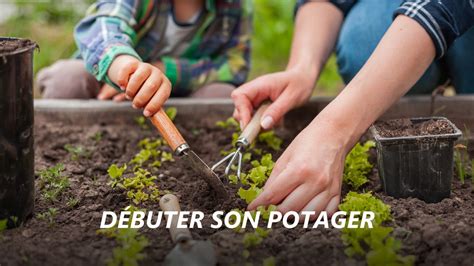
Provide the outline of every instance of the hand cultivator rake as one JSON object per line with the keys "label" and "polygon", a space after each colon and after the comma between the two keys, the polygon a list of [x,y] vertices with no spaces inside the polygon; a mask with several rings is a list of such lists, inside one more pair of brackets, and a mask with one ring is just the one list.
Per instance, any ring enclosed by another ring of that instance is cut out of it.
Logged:
{"label": "hand cultivator rake", "polygon": [[245,128],[237,140],[235,145],[236,150],[229,154],[212,166],[213,171],[228,162],[224,172],[225,175],[228,176],[234,165],[236,168],[237,177],[240,179],[243,156],[243,153],[248,146],[255,140],[259,133],[261,129],[260,122],[263,114],[270,104],[271,103],[264,103],[258,109],[248,125]]}

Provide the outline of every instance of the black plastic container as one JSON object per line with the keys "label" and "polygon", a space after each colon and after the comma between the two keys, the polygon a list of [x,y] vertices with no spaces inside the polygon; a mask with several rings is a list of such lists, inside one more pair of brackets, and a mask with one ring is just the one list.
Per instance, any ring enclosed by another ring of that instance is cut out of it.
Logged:
{"label": "black plastic container", "polygon": [[[17,226],[33,213],[34,202],[34,165],[33,128],[34,120],[33,97],[33,53],[37,45],[32,42],[25,42],[25,46],[17,50],[5,52],[0,50],[0,220],[8,219],[8,227]],[[16,39],[0,37],[0,41],[12,41]]]}
{"label": "black plastic container", "polygon": [[450,196],[451,186],[451,182],[453,174],[453,155],[454,143],[462,134],[460,130],[452,123],[448,119],[441,117],[429,117],[425,118],[414,118],[410,119],[414,124],[430,120],[446,120],[454,130],[454,133],[449,134],[416,136],[387,138],[380,136],[376,126],[371,126],[371,132],[375,138],[377,150],[377,158],[379,174],[383,188],[387,195],[397,198],[415,197],[431,203],[440,201]]}

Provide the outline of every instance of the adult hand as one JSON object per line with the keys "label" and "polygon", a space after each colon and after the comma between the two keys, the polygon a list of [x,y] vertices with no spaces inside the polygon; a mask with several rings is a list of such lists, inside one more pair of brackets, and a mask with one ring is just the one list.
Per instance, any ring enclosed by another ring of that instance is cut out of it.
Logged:
{"label": "adult hand", "polygon": [[262,116],[261,125],[263,129],[269,129],[275,125],[291,109],[307,102],[311,95],[314,84],[314,78],[307,76],[304,71],[295,68],[280,72],[274,73],[262,76],[241,86],[233,92],[231,96],[235,105],[234,118],[240,121],[241,128],[244,128],[249,122],[252,116],[253,110],[259,106],[263,101],[269,99],[273,102],[268,108]]}
{"label": "adult hand", "polygon": [[143,115],[147,117],[151,116],[157,112],[169,97],[171,92],[171,83],[163,73],[156,67],[150,64],[141,62],[135,57],[127,55],[120,55],[114,59],[108,71],[108,75],[111,81],[120,86],[125,93],[125,98],[133,100],[133,107],[137,109],[140,108],[144,108]]}
{"label": "adult hand", "polygon": [[101,88],[99,94],[97,95],[97,99],[102,100],[107,100],[112,99],[117,102],[123,101],[127,98],[125,98],[125,94],[119,92],[108,84],[104,84]]}
{"label": "adult hand", "polygon": [[313,211],[317,212],[310,218],[314,219],[319,212],[326,211],[332,215],[337,209],[340,202],[341,184],[346,150],[345,146],[345,136],[325,124],[313,121],[313,123],[298,135],[278,160],[271,175],[265,185],[262,193],[248,206],[248,210],[253,210],[260,206],[277,205],[277,209],[284,213],[291,211]]}

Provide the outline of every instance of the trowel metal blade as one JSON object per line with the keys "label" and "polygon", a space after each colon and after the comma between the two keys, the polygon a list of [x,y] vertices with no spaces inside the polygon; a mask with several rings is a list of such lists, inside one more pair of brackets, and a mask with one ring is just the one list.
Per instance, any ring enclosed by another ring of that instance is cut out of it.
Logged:
{"label": "trowel metal blade", "polygon": [[215,172],[195,153],[191,150],[186,150],[183,157],[187,159],[194,170],[198,172],[200,176],[204,178],[207,183],[215,190],[219,197],[224,198],[224,199],[228,198],[228,194],[223,184]]}
{"label": "trowel metal blade", "polygon": [[210,241],[198,241],[190,240],[183,243],[178,243],[168,255],[166,256],[164,264],[170,266],[213,266],[217,264],[216,255],[213,245]]}

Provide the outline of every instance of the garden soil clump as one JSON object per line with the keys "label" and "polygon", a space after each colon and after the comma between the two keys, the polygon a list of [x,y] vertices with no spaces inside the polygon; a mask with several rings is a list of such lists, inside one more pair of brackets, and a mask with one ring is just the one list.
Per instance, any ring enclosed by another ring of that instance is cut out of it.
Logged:
{"label": "garden soil clump", "polygon": [[[65,165],[64,175],[69,178],[70,188],[55,201],[51,202],[44,199],[38,185],[35,194],[35,216],[20,228],[5,231],[0,234],[0,265],[30,264],[35,265],[103,265],[113,256],[112,251],[117,245],[115,240],[96,233],[104,210],[118,212],[131,204],[124,191],[111,188],[107,168],[114,163],[121,165],[130,161],[140,150],[137,146],[141,139],[158,137],[158,133],[150,127],[146,129],[140,128],[133,120],[110,124],[105,123],[89,126],[49,120],[40,116],[36,119],[35,134],[35,154],[36,172],[60,163]],[[365,265],[364,258],[348,258],[344,253],[344,246],[338,229],[286,229],[279,225],[273,229],[260,245],[250,249],[249,257],[244,259],[243,235],[230,229],[210,229],[211,215],[214,211],[241,208],[247,206],[236,194],[239,187],[225,183],[232,195],[229,201],[219,202],[204,181],[195,176],[190,166],[176,158],[176,162],[163,162],[162,166],[151,174],[157,176],[156,184],[161,191],[170,190],[179,197],[182,209],[188,211],[203,211],[206,215],[203,221],[203,229],[191,229],[194,239],[209,239],[217,248],[219,265],[242,265],[248,261],[258,266],[268,257],[275,257],[277,265],[305,265],[317,263],[327,265]],[[474,260],[474,195],[470,179],[462,185],[456,177],[453,181],[451,197],[435,204],[428,204],[416,199],[395,199],[385,195],[381,190],[377,171],[375,167],[370,176],[370,181],[360,191],[374,191],[374,195],[392,207],[393,220],[386,225],[394,227],[393,235],[403,242],[402,255],[415,255],[418,265],[471,265]],[[215,127],[215,120],[200,121],[198,127],[196,121],[178,121],[177,125],[192,148],[208,163],[215,162],[221,157],[220,151],[230,149],[232,131]],[[161,227],[157,229],[144,228],[139,231],[149,239],[149,245],[144,251],[146,257],[139,263],[145,265],[160,265],[174,246],[166,229]],[[75,161],[64,148],[66,144],[83,146],[88,152]],[[298,133],[285,128],[279,128],[276,132],[284,141],[284,149]],[[57,213],[52,222],[38,218],[37,214],[46,213],[51,208],[57,208]],[[155,211],[159,210],[159,204],[147,202],[142,208]],[[282,154],[278,152],[272,152],[275,160]],[[343,198],[349,189],[343,186]],[[78,204],[69,204],[75,198]],[[375,162],[374,151],[371,160]]]}

